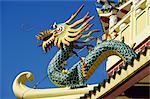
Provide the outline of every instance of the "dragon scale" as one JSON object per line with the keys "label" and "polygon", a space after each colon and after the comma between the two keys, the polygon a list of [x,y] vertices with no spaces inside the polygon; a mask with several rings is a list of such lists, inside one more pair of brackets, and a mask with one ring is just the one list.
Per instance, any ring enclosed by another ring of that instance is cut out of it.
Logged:
{"label": "dragon scale", "polygon": [[[94,63],[98,58],[100,58],[104,59],[113,54],[118,55],[128,63],[130,63],[135,56],[136,58],[136,53],[128,46],[124,43],[118,41],[112,40],[108,40],[96,45],[92,51],[85,57],[84,61],[86,65],[84,68],[83,67],[81,61],[77,62],[68,72],[67,74],[63,74],[62,71],[62,69],[60,65],[70,57],[71,54],[72,56],[73,47],[69,46],[63,46],[63,49],[60,49],[51,61],[48,67],[48,71],[49,77],[53,83],[54,82],[56,85],[61,86],[69,86],[80,85],[84,84],[84,82],[88,79],[84,77],[82,69],[86,69],[85,70],[85,72],[89,73],[87,72],[93,67],[91,66],[95,66]],[[107,54],[108,51],[112,52],[112,53],[108,55],[103,55],[104,56],[106,57],[101,57],[102,55],[103,53]],[[95,67],[97,67],[101,64],[99,64]]]}

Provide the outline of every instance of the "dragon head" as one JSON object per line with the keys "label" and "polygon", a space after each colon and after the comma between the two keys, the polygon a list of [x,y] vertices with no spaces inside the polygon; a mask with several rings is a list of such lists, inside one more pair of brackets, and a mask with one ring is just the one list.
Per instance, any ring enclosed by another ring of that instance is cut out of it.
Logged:
{"label": "dragon head", "polygon": [[[65,44],[65,45],[69,46],[71,42],[74,42],[81,38],[85,38],[89,36],[94,32],[98,32],[100,30],[93,30],[91,31],[87,34],[83,35],[82,33],[83,33],[89,30],[93,25],[94,24],[87,24],[95,17],[93,16],[89,16],[89,13],[88,13],[82,18],[71,24],[69,23],[77,16],[84,6],[83,3],[80,8],[77,11],[77,12],[72,15],[65,23],[57,24],[56,25],[56,21],[52,26],[52,29],[47,30],[40,32],[38,36],[37,35],[37,39],[42,41],[42,44],[41,45],[44,51],[47,52],[54,44],[54,46],[58,46],[59,49],[61,46],[61,44]],[[84,41],[85,42],[92,39],[87,38],[89,39]]]}

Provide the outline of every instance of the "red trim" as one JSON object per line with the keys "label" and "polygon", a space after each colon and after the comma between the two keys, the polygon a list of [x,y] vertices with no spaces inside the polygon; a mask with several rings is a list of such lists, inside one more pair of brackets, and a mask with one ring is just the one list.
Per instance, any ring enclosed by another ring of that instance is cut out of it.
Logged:
{"label": "red trim", "polygon": [[105,17],[101,17],[102,22],[107,23],[109,22],[109,18]]}
{"label": "red trim", "polygon": [[125,14],[129,12],[128,11],[124,9],[121,9],[120,11]]}
{"label": "red trim", "polygon": [[[138,48],[145,44],[148,46],[150,46],[150,36],[143,41],[136,47],[135,46],[135,50],[140,49]],[[147,43],[148,43],[148,44],[147,45]]]}
{"label": "red trim", "polygon": [[113,75],[114,74],[113,70],[109,72],[108,75],[109,76]]}
{"label": "red trim", "polygon": [[139,46],[139,48],[134,51],[138,52],[141,52],[145,50],[145,47],[150,46],[150,40],[148,40],[148,41],[143,44],[144,45]]}
{"label": "red trim", "polygon": [[[136,47],[135,50],[136,53],[143,52],[145,49],[145,47],[150,46],[150,37],[147,38]],[[108,72],[108,76],[112,76],[114,74],[112,72],[118,71],[114,68],[117,68],[118,68],[118,70],[120,69],[118,67],[124,66],[125,64],[123,60],[120,60],[110,68],[107,72]]]}
{"label": "red trim", "polygon": [[119,67],[117,65],[114,69],[114,71],[118,71],[119,69]]}
{"label": "red trim", "polygon": [[123,61],[118,64],[119,66],[120,67],[125,65],[125,62]]}
{"label": "red trim", "polygon": [[150,74],[149,69],[150,71],[150,64],[148,64],[148,66],[142,70],[140,71],[134,76],[130,79],[127,80],[129,81],[127,81],[122,85],[121,85],[113,91],[104,96],[104,99],[115,99],[115,97],[119,95],[125,91],[136,83],[144,78]]}
{"label": "red trim", "polygon": [[150,46],[150,39],[146,44],[146,46]]}

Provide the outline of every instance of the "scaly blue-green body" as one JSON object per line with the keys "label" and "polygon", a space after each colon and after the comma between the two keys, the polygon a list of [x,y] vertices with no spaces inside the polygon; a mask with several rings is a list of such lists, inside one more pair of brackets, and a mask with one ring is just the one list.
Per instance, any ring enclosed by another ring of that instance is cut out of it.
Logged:
{"label": "scaly blue-green body", "polygon": [[[63,74],[62,72],[63,68],[61,66],[62,63],[68,59],[72,54],[73,56],[73,48],[70,44],[70,46],[63,45],[63,47],[59,50],[51,61],[48,67],[48,74],[51,81],[55,84],[62,87],[69,86],[81,86],[85,84],[86,78],[83,76],[82,65],[81,61],[78,62],[72,66],[72,67],[67,74]],[[101,43],[96,45],[90,53],[85,57],[84,61],[86,65],[86,71],[88,72],[93,65],[96,60],[105,52],[107,53],[109,51],[115,51],[120,56],[125,59],[127,63],[133,62],[132,61],[132,59],[136,57],[137,57],[136,53],[127,45],[124,43],[114,40],[107,40],[109,41],[104,41]]]}

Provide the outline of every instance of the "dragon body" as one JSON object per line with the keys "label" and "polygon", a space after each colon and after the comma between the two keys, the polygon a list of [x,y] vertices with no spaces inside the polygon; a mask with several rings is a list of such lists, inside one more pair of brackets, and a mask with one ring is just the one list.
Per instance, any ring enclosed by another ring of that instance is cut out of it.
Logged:
{"label": "dragon body", "polygon": [[62,71],[64,69],[59,66],[71,56],[73,52],[73,47],[64,45],[62,49],[60,49],[51,61],[48,68],[48,73],[49,77],[53,83],[54,82],[56,85],[63,86],[78,86],[84,85],[85,82],[100,64],[104,59],[111,55],[115,55],[114,54],[119,56],[123,59],[128,63],[131,63],[133,58],[137,56],[136,55],[130,47],[125,44],[124,43],[113,40],[108,40],[110,41],[105,41],[101,43],[96,45],[92,51],[86,56],[84,60],[83,60],[86,65],[83,65],[82,61],[77,62],[68,72],[67,74],[63,74]]}
{"label": "dragon body", "polygon": [[[54,23],[53,28],[52,30],[47,30],[43,32],[40,33],[37,37],[37,39],[43,41],[41,45],[44,51],[47,52],[54,44],[54,46],[58,46],[59,50],[53,58],[49,64],[48,69],[48,75],[51,81],[56,85],[62,87],[67,87],[65,86],[72,87],[79,87],[86,86],[85,83],[88,79],[94,72],[103,60],[112,55],[116,55],[121,57],[122,59],[128,63],[131,63],[133,58],[137,56],[135,52],[127,45],[125,43],[114,40],[109,40],[100,42],[94,47],[92,49],[89,53],[85,58],[80,58],[80,61],[73,65],[70,70],[65,70],[63,65],[73,54],[76,54],[74,50],[75,49],[80,49],[91,46],[91,44],[85,44],[90,40],[96,39],[93,37],[89,37],[92,33],[97,32],[99,31],[97,30],[92,30],[86,34],[82,34],[86,32],[93,26],[93,24],[89,25],[88,23],[95,17],[89,17],[88,13],[82,18],[71,24],[71,22],[78,14],[82,9],[84,5],[81,5],[77,12],[72,15],[65,23],[59,24]],[[80,40],[83,38],[87,38],[87,39],[83,41],[79,41],[80,38]],[[79,46],[78,43],[83,44],[82,46]]]}

